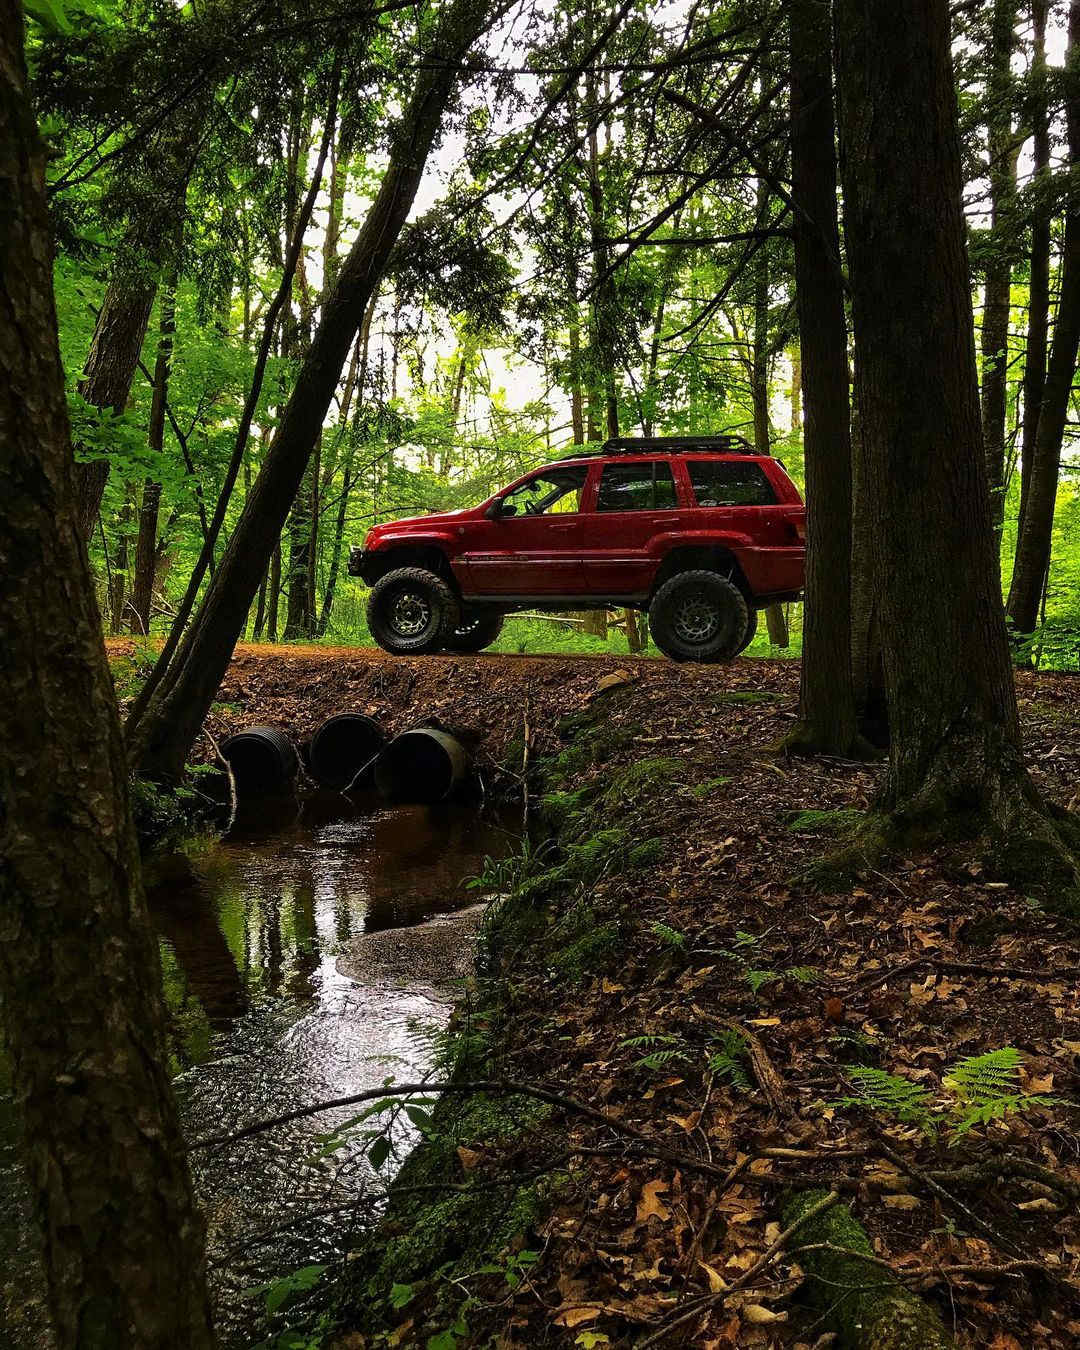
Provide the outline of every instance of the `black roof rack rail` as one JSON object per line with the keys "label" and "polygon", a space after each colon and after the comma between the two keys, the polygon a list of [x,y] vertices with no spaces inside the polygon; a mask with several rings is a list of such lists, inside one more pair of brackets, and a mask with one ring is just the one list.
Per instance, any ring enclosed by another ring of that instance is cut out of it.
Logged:
{"label": "black roof rack rail", "polygon": [[599,451],[600,455],[666,453],[734,453],[752,455],[757,453],[744,437],[735,433],[711,433],[691,436],[624,437],[612,438],[605,442]]}

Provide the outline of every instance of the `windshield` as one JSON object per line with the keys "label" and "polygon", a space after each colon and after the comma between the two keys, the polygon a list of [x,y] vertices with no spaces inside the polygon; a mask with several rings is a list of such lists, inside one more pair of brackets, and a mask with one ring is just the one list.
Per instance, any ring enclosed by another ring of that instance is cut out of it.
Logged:
{"label": "windshield", "polygon": [[575,513],[579,511],[588,467],[580,465],[546,470],[534,476],[501,497],[500,514],[504,516]]}

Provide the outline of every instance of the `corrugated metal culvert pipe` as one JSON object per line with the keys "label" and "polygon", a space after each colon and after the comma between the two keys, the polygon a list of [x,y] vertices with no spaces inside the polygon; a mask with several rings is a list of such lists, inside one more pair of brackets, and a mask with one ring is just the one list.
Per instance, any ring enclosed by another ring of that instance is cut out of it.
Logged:
{"label": "corrugated metal culvert pipe", "polygon": [[330,718],[319,727],[312,738],[308,754],[308,766],[312,776],[321,786],[336,790],[345,789],[370,776],[371,767],[388,740],[384,729],[373,719],[360,713],[341,713]]}
{"label": "corrugated metal culvert pipe", "polygon": [[221,746],[221,752],[231,768],[238,799],[266,796],[279,796],[292,791],[298,770],[298,757],[292,742],[283,734],[274,728],[263,726],[252,726],[244,729],[227,739]]}
{"label": "corrugated metal culvert pipe", "polygon": [[454,736],[431,727],[418,727],[405,732],[393,739],[378,758],[374,768],[375,784],[381,794],[391,800],[430,803],[445,799],[464,778],[469,767],[470,757],[464,745]]}

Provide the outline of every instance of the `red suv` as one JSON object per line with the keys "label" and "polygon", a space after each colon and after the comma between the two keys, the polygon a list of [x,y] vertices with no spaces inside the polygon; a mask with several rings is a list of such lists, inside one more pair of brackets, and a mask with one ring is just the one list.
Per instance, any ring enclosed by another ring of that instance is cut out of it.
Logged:
{"label": "red suv", "polygon": [[378,524],[350,555],[349,572],[372,585],[367,611],[370,630],[377,643],[389,652],[478,651],[496,640],[506,614],[522,609],[559,611],[622,607],[646,609],[655,644],[675,660],[714,661],[731,659],[749,643],[756,629],[758,607],[797,597],[804,585],[805,511],[798,492],[779,460],[755,454],[740,436],[717,435],[609,440],[598,453],[573,455],[526,475],[477,507]]}

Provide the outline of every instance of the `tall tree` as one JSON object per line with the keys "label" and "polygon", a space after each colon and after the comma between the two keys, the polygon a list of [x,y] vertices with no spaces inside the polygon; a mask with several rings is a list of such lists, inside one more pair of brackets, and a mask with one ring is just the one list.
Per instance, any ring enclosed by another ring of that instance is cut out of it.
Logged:
{"label": "tall tree", "polygon": [[852,485],[847,336],[839,246],[829,7],[820,0],[792,0],[790,7],[792,192],[795,205],[795,282],[800,331],[808,533],[806,597],[799,723],[787,743],[790,749],[846,755],[858,747],[851,653],[851,529]]}
{"label": "tall tree", "polygon": [[[1006,872],[1037,864],[1044,880],[1076,886],[1076,863],[1025,770],[1014,687],[997,578],[981,429],[961,190],[960,158],[947,0],[915,0],[902,7],[885,0],[836,0],[837,63],[846,239],[853,306],[858,406],[868,466],[865,505],[872,533],[891,728],[890,768],[879,804],[894,830],[986,836]],[[1061,829],[1075,831],[1071,816]]]}
{"label": "tall tree", "polygon": [[411,208],[427,160],[456,81],[456,67],[492,20],[492,0],[453,0],[442,13],[428,62],[418,73],[414,92],[392,137],[389,163],[367,218],[342,266],[260,472],[202,605],[163,682],[131,734],[134,763],[149,777],[175,781],[218,687],[310,458],[354,338]]}
{"label": "tall tree", "polygon": [[30,1184],[44,1235],[50,1305],[60,1350],[99,1350],[124,1344],[142,1350],[208,1350],[214,1343],[205,1281],[202,1226],[195,1208],[167,1069],[157,950],[143,898],[137,848],[127,798],[125,758],[91,579],[79,530],[52,289],[50,236],[44,201],[45,149],[37,134],[27,92],[21,6],[14,0],[0,2],[0,193],[4,202],[5,237],[0,259],[0,521],[0,630],[0,730],[6,751],[0,762],[0,987],[17,1104],[22,1117]]}
{"label": "tall tree", "polygon": [[[1062,445],[1080,343],[1080,194],[1074,182],[1066,207],[1060,278],[1060,295],[1033,447],[1027,498],[1018,541],[1007,612],[1017,632],[1032,633],[1038,624],[1039,608],[1048,576]],[[1069,37],[1065,69],[1065,109],[1070,162],[1074,168],[1080,161],[1080,0],[1071,0],[1069,15]]]}
{"label": "tall tree", "polygon": [[1015,44],[1016,0],[994,0],[988,57],[989,69],[986,118],[991,210],[989,252],[985,269],[981,336],[982,379],[981,396],[982,430],[991,502],[991,517],[996,535],[1000,535],[1004,517],[1008,349],[1011,291],[1016,165],[1019,146],[1013,127],[1011,60]]}
{"label": "tall tree", "polygon": [[1032,213],[1028,295],[1028,320],[1022,389],[1023,397],[1020,458],[1021,488],[1017,533],[1022,531],[1028,496],[1036,435],[1045,382],[1049,326],[1051,237],[1053,212],[1050,196],[1050,166],[1051,150],[1047,79],[1046,40],[1049,0],[1031,0],[1032,31],[1031,100],[1032,114],[1032,183],[1035,199]]}

